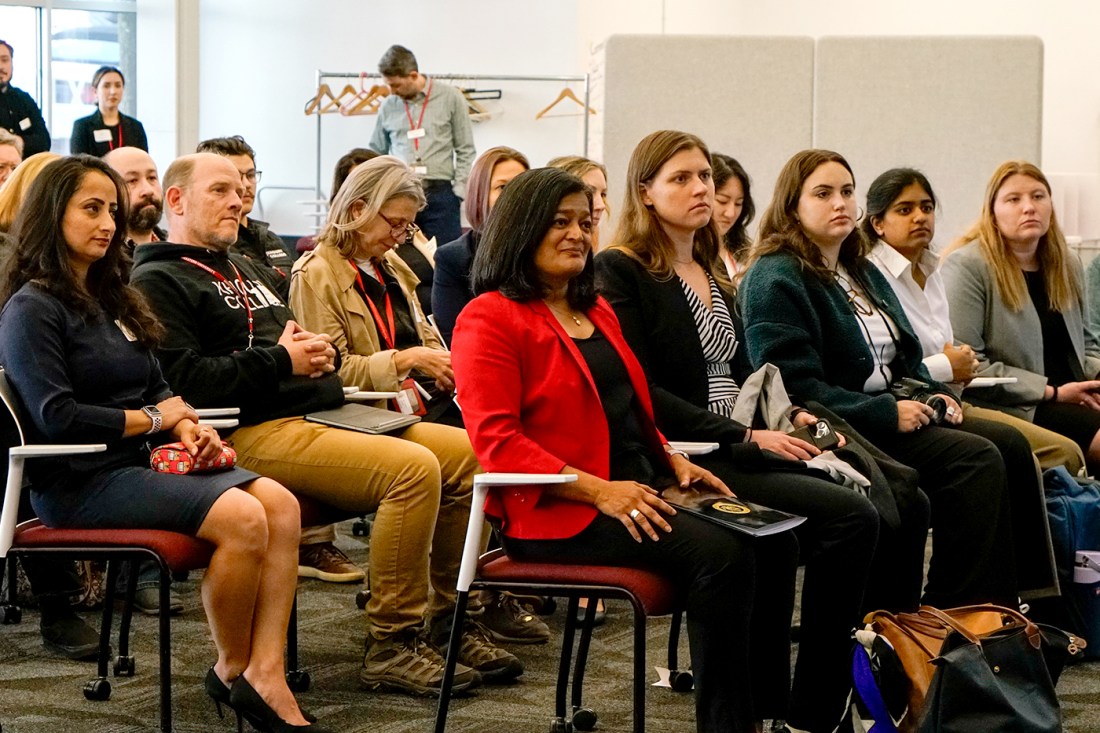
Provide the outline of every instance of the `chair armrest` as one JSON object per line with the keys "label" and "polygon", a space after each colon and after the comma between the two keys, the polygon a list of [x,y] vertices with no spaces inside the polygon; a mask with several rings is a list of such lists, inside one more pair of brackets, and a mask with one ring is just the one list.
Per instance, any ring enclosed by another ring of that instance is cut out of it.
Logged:
{"label": "chair armrest", "polygon": [[241,409],[237,407],[225,407],[223,408],[204,408],[196,409],[195,411],[200,419],[205,418],[216,418],[239,415]]}
{"label": "chair armrest", "polygon": [[356,391],[351,393],[345,392],[345,401],[354,403],[383,400],[390,399],[394,399],[398,396],[399,392],[368,391]]}
{"label": "chair armrest", "polygon": [[353,385],[351,386],[344,386],[343,391],[345,395],[354,393],[359,391],[359,387]]}
{"label": "chair armrest", "polygon": [[212,427],[216,429],[225,429],[237,427],[239,424],[239,420],[227,418],[225,419],[207,419],[200,419],[198,424]]}
{"label": "chair armrest", "polygon": [[458,592],[468,591],[475,576],[480,554],[485,501],[489,487],[560,484],[574,482],[579,477],[575,474],[488,473],[475,475],[470,514],[459,573],[457,587]]}
{"label": "chair armrest", "polygon": [[689,455],[703,455],[711,453],[719,449],[720,445],[718,443],[706,442],[669,441],[669,445],[674,449],[683,451]]}
{"label": "chair armrest", "polygon": [[58,456],[104,452],[108,447],[104,444],[41,444],[35,445],[14,446],[10,448],[9,455],[15,457],[25,457]]}

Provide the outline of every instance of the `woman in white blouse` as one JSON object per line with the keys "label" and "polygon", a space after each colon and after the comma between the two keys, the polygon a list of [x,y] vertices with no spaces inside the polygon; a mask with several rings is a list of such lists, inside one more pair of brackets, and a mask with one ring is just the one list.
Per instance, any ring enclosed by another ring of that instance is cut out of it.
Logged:
{"label": "woman in white blouse", "polygon": [[[925,364],[935,381],[965,383],[972,379],[979,361],[970,345],[954,343],[948,303],[936,254],[929,248],[935,233],[936,198],[928,180],[921,172],[908,168],[894,168],[883,173],[871,184],[867,196],[867,211],[862,227],[874,245],[868,257],[889,282],[922,346]],[[1084,455],[1073,440],[1003,412],[963,403],[965,420],[959,428],[989,438],[997,445],[1008,468],[1009,496],[1013,498],[1013,535],[1016,540],[1019,587],[1026,592],[1052,587],[1052,571],[1045,545],[1045,518],[1037,501],[1028,500],[1041,495],[1040,476],[1030,466],[1018,434],[1023,434],[1043,469],[1062,464],[1075,474],[1084,464]]]}

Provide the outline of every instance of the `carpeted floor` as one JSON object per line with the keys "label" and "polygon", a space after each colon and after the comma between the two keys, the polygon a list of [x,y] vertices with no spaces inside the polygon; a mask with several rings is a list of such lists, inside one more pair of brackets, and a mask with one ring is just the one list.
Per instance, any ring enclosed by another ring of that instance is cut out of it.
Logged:
{"label": "carpeted floor", "polygon": [[[72,662],[51,656],[40,644],[36,612],[27,610],[20,625],[0,627],[0,721],[4,733],[127,733],[156,730],[158,718],[156,623],[154,617],[137,617],[133,645],[137,660],[136,677],[112,679],[113,693],[109,702],[88,702],[81,693],[82,684],[94,675],[94,663]],[[433,729],[435,700],[362,691],[357,680],[364,634],[362,614],[354,605],[356,587],[304,581],[299,592],[300,654],[312,677],[312,690],[299,696],[303,706],[318,716],[326,726],[343,733],[420,733]],[[549,645],[512,647],[528,667],[520,682],[506,687],[482,687],[474,696],[453,701],[448,728],[452,733],[546,732],[553,709],[553,692],[563,615],[562,610],[548,619],[554,634]],[[194,577],[176,586],[187,606],[183,615],[173,620],[174,729],[180,733],[222,733],[233,730],[233,720],[220,720],[201,688],[202,677],[214,659]],[[598,731],[631,731],[631,629],[629,605],[612,603],[606,624],[596,631],[585,683],[587,704],[599,714]],[[1100,663],[1085,663],[1068,668],[1058,687],[1069,733],[1100,733]],[[647,731],[685,733],[695,729],[691,695],[651,687],[647,703]],[[669,623],[660,619],[649,622],[649,656],[650,665],[663,664]],[[341,545],[357,561],[365,560],[366,548],[343,527]],[[681,643],[681,656],[686,661],[686,639]]]}

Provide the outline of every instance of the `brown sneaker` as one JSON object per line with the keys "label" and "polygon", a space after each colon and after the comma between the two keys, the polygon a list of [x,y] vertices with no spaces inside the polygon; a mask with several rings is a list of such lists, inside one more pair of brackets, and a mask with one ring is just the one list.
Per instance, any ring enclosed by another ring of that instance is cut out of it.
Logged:
{"label": "brown sneaker", "polygon": [[365,578],[365,573],[349,559],[347,555],[337,548],[330,542],[302,545],[299,549],[298,577],[314,578],[329,582],[340,583],[358,582]]}
{"label": "brown sneaker", "polygon": [[[444,658],[413,629],[379,640],[368,637],[367,648],[360,674],[360,682],[369,689],[402,692],[423,696],[438,696],[444,675]],[[452,691],[458,692],[477,687],[481,681],[481,675],[476,671],[460,663],[456,667]]]}
{"label": "brown sneaker", "polygon": [[[522,662],[513,654],[495,645],[486,629],[479,623],[467,618],[464,623],[459,655],[459,664],[472,668],[479,673],[486,684],[498,684],[511,681],[523,673],[524,669]],[[453,614],[445,614],[436,617],[430,625],[430,641],[439,649],[446,650],[450,637]]]}
{"label": "brown sneaker", "polygon": [[549,626],[535,614],[520,603],[516,596],[509,593],[498,592],[492,594],[485,604],[483,613],[476,620],[485,628],[492,640],[499,642],[521,644],[534,644],[548,642],[550,635]]}

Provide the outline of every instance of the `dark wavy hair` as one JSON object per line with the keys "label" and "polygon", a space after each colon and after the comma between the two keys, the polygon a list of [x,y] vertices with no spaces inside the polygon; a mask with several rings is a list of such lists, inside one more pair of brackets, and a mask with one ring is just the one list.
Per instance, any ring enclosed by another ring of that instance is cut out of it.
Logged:
{"label": "dark wavy hair", "polygon": [[[831,282],[834,274],[826,265],[819,249],[808,237],[797,217],[797,208],[804,184],[817,168],[829,162],[836,162],[845,168],[851,176],[854,184],[855,178],[851,167],[843,156],[833,151],[820,149],[807,149],[795,154],[782,168],[776,182],[772,199],[764,212],[758,233],[758,239],[751,250],[746,270],[760,257],[777,252],[789,252],[797,257],[803,269],[808,269],[823,281]],[[841,244],[838,261],[853,273],[860,269],[860,263],[870,250],[870,245],[858,224]]]}
{"label": "dark wavy hair", "polygon": [[[544,298],[546,292],[535,265],[535,254],[551,226],[562,200],[567,196],[578,193],[585,194],[591,211],[592,201],[591,189],[579,178],[562,170],[553,168],[538,168],[520,174],[506,186],[491,211],[471,268],[471,283],[475,295],[496,290],[509,299],[520,301]],[[597,295],[593,260],[590,252],[583,271],[569,282],[566,298],[573,309],[586,310],[595,304]]]}
{"label": "dark wavy hair", "polygon": [[746,256],[752,241],[747,232],[747,227],[755,217],[756,211],[754,202],[751,195],[751,179],[742,165],[733,157],[716,152],[711,154],[714,185],[717,192],[733,178],[737,178],[743,190],[743,205],[741,213],[725,236],[723,243],[727,250],[736,260],[741,261]]}
{"label": "dark wavy hair", "polygon": [[879,238],[874,228],[874,219],[881,221],[892,204],[901,194],[904,189],[914,183],[920,185],[928,195],[934,207],[938,205],[938,200],[926,176],[918,170],[911,168],[893,168],[882,173],[872,182],[867,192],[867,203],[864,220],[861,225],[865,236],[873,243]]}
{"label": "dark wavy hair", "polygon": [[[164,333],[163,328],[151,313],[143,296],[129,284],[130,259],[123,247],[129,202],[126,187],[118,173],[100,159],[89,155],[78,155],[59,159],[48,165],[32,184],[10,234],[19,243],[0,271],[0,308],[26,283],[33,282],[87,320],[95,319],[104,313],[126,325],[144,347],[154,348]],[[63,230],[63,222],[69,203],[88,175],[97,172],[106,176],[115,187],[118,205],[114,214],[115,230],[105,255],[90,266],[84,284],[79,282],[69,260],[69,248]]]}

